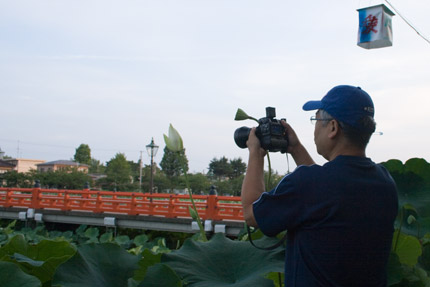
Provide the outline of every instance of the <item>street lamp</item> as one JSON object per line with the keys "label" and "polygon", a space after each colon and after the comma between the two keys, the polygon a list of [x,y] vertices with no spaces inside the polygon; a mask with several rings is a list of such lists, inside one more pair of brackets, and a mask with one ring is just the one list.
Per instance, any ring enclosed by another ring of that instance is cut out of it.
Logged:
{"label": "street lamp", "polygon": [[[153,189],[153,158],[155,157],[158,150],[159,146],[155,145],[154,142],[153,138],[152,137],[151,143],[147,145],[146,144],[146,149],[148,153],[148,154],[151,158],[151,165],[150,184],[150,193],[152,196]],[[152,197],[150,199],[151,203],[152,201]]]}

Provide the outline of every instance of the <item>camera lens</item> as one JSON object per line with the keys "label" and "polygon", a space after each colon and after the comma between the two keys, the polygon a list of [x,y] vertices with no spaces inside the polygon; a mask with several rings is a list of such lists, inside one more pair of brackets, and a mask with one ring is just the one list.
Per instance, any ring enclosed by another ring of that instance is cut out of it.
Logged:
{"label": "camera lens", "polygon": [[251,128],[249,128],[244,126],[237,129],[236,130],[234,134],[234,139],[236,144],[241,148],[247,148],[246,142],[247,142]]}

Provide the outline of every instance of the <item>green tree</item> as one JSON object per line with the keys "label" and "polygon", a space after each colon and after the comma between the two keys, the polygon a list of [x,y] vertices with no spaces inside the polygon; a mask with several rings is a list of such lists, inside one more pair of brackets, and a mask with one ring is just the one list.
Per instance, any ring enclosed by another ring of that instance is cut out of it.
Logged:
{"label": "green tree", "polygon": [[115,190],[123,190],[128,187],[126,186],[131,183],[131,167],[124,154],[120,153],[117,153],[114,158],[107,162],[106,171],[106,182],[109,188]]}
{"label": "green tree", "polygon": [[[171,183],[169,178],[162,172],[158,166],[154,162],[153,171],[153,175],[154,191],[160,193],[167,192],[165,191],[171,189]],[[144,165],[142,171],[142,191],[145,192],[149,192],[150,190],[150,184],[151,166],[149,165]]]}
{"label": "green tree", "polygon": [[224,156],[219,159],[215,158],[212,159],[209,165],[208,172],[209,175],[214,177],[218,179],[219,180],[230,177],[233,171],[228,159]]}
{"label": "green tree", "polygon": [[189,181],[190,187],[191,189],[194,194],[207,194],[210,188],[211,184],[207,176],[201,173],[197,173],[195,174],[189,174]]}
{"label": "green tree", "polygon": [[105,168],[106,168],[99,160],[92,158],[91,158],[89,166],[89,173],[102,174],[105,172]]}
{"label": "green tree", "polygon": [[160,163],[160,166],[164,174],[166,175],[170,182],[170,188],[171,190],[181,184],[180,176],[188,172],[188,160],[185,153],[185,149],[179,152],[172,151],[165,146],[163,157]]}
{"label": "green tree", "polygon": [[[185,149],[179,152],[175,152],[170,150],[166,147],[164,148],[164,152],[163,157],[160,163],[160,166],[163,172],[169,177],[176,177],[181,175],[188,171],[188,160],[185,154]],[[185,170],[183,170],[184,165],[185,166]]]}
{"label": "green tree", "polygon": [[91,163],[91,152],[90,147],[86,144],[81,144],[76,150],[74,157],[74,161],[80,163],[90,165]]}
{"label": "green tree", "polygon": [[244,174],[246,170],[247,166],[246,165],[242,160],[241,158],[237,158],[237,159],[230,160],[229,163],[231,167],[231,174],[228,176],[232,179],[237,178]]}
{"label": "green tree", "polygon": [[75,189],[79,190],[83,189],[87,182],[91,184],[91,177],[87,174],[83,172],[79,171],[75,168],[68,168],[54,171],[42,172],[30,172],[26,173],[29,178],[32,178],[32,181],[39,180],[42,188],[48,188],[71,189]]}
{"label": "green tree", "polygon": [[130,161],[128,161],[130,168],[131,172],[131,176],[132,176],[134,182],[139,182],[140,172],[140,159],[138,162]]}
{"label": "green tree", "polygon": [[26,173],[18,173],[17,171],[13,170],[14,171],[9,171],[3,174],[1,174],[1,178],[0,181],[5,181],[6,185],[6,187],[14,187],[25,188],[32,187],[33,183],[32,177],[30,176]]}

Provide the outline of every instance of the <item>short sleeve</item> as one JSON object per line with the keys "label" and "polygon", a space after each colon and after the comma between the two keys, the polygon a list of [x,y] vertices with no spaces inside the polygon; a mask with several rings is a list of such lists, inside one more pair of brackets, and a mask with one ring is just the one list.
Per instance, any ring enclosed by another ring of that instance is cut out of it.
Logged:
{"label": "short sleeve", "polygon": [[273,236],[287,229],[293,229],[299,225],[302,221],[301,217],[303,216],[303,205],[302,200],[303,194],[298,190],[298,186],[294,182],[293,173],[283,178],[274,191],[263,193],[259,199],[253,204],[253,208],[254,216],[260,229],[261,229],[263,233],[269,236]]}

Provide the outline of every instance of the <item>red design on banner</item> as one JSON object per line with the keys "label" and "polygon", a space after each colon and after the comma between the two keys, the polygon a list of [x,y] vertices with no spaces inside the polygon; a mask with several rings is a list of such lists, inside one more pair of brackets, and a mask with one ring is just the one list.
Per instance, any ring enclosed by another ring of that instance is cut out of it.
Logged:
{"label": "red design on banner", "polygon": [[378,18],[375,16],[371,14],[370,15],[366,17],[364,23],[363,21],[363,26],[365,29],[363,32],[363,33],[368,34],[371,32],[373,32],[377,33],[378,31],[374,29],[378,24]]}

